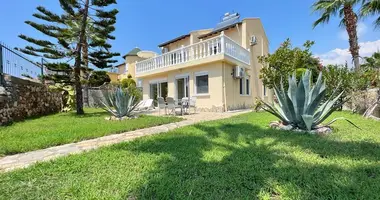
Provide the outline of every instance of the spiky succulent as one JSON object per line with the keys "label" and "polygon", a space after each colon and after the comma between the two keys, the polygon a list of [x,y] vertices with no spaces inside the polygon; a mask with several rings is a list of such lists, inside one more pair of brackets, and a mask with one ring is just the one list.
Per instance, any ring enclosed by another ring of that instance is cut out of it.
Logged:
{"label": "spiky succulent", "polygon": [[[329,97],[327,101],[323,102],[326,92],[326,86],[322,79],[322,73],[319,74],[318,79],[314,86],[311,86],[311,71],[307,70],[302,76],[298,84],[298,86],[295,74],[287,79],[289,84],[288,91],[285,91],[282,81],[280,87],[275,86],[274,89],[278,102],[271,105],[263,101],[261,102],[264,104],[263,109],[277,117],[286,125],[290,125],[296,128],[309,131],[316,128],[338,108],[346,101],[337,103],[337,100],[342,96],[343,92],[337,95],[336,94],[336,89],[333,94]],[[359,128],[346,118],[337,118],[326,124],[325,126],[327,126],[339,119],[344,119],[356,127]]]}
{"label": "spiky succulent", "polygon": [[128,117],[133,117],[133,112],[136,108],[137,107],[137,103],[135,100],[135,96],[134,96],[130,94],[126,91],[119,87],[109,90],[103,90],[102,93],[103,91],[104,100],[100,100],[100,102],[104,105],[104,109],[113,115],[117,118]]}

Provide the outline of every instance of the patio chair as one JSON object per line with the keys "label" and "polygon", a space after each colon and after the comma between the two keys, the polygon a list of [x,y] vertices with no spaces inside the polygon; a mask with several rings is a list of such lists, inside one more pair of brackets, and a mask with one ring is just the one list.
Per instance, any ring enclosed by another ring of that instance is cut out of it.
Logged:
{"label": "patio chair", "polygon": [[189,108],[189,98],[187,97],[183,97],[181,100],[181,102],[182,108],[184,112],[188,112],[187,111]]}
{"label": "patio chair", "polygon": [[168,97],[166,98],[167,102],[167,106],[168,114],[173,114],[173,112],[175,116],[176,113],[176,109],[178,106],[177,107],[174,99],[175,98],[170,97]]}
{"label": "patio chair", "polygon": [[138,111],[143,107],[146,101],[147,100],[141,100],[137,105],[135,110]]}
{"label": "patio chair", "polygon": [[138,111],[144,111],[149,110],[153,108],[153,99],[149,99],[145,100],[143,104],[142,104],[138,107]]}
{"label": "patio chair", "polygon": [[165,114],[166,116],[167,112],[167,106],[165,100],[164,102],[164,98],[160,97],[158,97],[157,101],[158,99],[158,104],[159,116],[162,108],[163,110],[164,108]]}
{"label": "patio chair", "polygon": [[190,112],[190,108],[194,108],[194,113],[196,113],[196,103],[197,97],[191,97],[189,101],[189,110]]}

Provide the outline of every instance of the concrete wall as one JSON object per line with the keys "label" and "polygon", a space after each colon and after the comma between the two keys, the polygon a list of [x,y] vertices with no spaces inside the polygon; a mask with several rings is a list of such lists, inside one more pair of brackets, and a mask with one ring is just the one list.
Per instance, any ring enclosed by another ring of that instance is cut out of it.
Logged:
{"label": "concrete wall", "polygon": [[48,89],[47,86],[34,82],[13,77],[9,76],[5,76],[6,82],[4,86],[0,86],[0,125],[8,124],[14,121],[19,121],[29,117],[41,116],[53,113],[57,113],[61,110],[62,98],[61,94],[58,92],[53,92]]}

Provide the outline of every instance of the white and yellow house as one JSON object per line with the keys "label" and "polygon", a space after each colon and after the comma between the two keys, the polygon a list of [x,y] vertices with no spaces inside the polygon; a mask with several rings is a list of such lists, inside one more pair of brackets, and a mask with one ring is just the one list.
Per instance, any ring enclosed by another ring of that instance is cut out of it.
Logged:
{"label": "white and yellow house", "polygon": [[126,61],[124,66],[119,67],[120,80],[130,74],[136,79],[138,86],[142,87],[143,99],[157,99],[157,97],[173,97],[178,100],[187,97],[197,97],[197,109],[204,111],[221,112],[238,109],[247,108],[253,105],[257,96],[267,101],[272,101],[271,91],[265,89],[259,75],[262,66],[256,57],[268,54],[269,43],[262,24],[260,18],[247,18],[240,21],[238,13],[231,14],[227,13],[214,29],[196,30],[163,43],[159,45],[163,54],[149,56],[137,47],[124,56]]}

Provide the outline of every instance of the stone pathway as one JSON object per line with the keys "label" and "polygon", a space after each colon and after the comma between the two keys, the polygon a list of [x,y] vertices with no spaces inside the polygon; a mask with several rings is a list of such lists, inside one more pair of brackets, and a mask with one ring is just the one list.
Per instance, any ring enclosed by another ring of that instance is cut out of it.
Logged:
{"label": "stone pathway", "polygon": [[75,143],[67,144],[29,152],[8,156],[0,158],[0,172],[7,172],[15,169],[27,167],[38,162],[46,161],[71,154],[76,154],[106,146],[136,139],[140,137],[162,133],[181,127],[201,122],[227,118],[236,115],[248,112],[250,110],[242,110],[244,111],[221,113],[200,113],[182,116],[185,120],[179,122],[173,123],[127,132],[119,134],[115,134],[93,139],[83,141]]}

